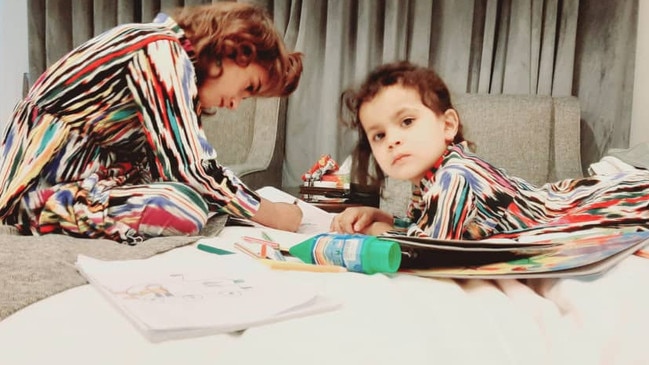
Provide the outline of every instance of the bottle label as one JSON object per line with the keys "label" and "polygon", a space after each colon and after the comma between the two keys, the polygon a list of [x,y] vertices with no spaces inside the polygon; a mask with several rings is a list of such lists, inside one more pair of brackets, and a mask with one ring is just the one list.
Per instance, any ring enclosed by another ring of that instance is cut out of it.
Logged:
{"label": "bottle label", "polygon": [[361,253],[364,237],[351,235],[323,235],[317,239],[313,247],[313,259],[316,264],[324,264],[342,266],[351,271],[358,272],[363,272],[361,257]]}

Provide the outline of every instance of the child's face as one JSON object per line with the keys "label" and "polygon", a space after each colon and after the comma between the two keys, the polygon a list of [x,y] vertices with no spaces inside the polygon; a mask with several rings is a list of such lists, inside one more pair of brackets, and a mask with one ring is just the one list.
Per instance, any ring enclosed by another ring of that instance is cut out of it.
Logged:
{"label": "child's face", "polygon": [[430,109],[422,103],[419,93],[414,88],[406,88],[397,84],[383,89],[371,100],[361,105],[359,112],[359,116],[362,126],[366,133],[374,156],[384,173],[393,178],[410,181],[417,184],[432,167],[445,151],[448,144],[452,142],[457,132],[459,121],[458,116],[454,109],[449,109],[441,115],[437,115]]}
{"label": "child's face", "polygon": [[223,58],[222,65],[223,70],[221,76],[209,76],[212,75],[217,75],[219,71],[216,64],[212,66],[204,83],[199,87],[198,94],[203,109],[216,108],[214,107],[233,109],[237,108],[242,99],[255,95],[262,91],[267,86],[268,80],[268,73],[263,67],[256,63],[252,63],[245,67],[241,67],[229,58]]}

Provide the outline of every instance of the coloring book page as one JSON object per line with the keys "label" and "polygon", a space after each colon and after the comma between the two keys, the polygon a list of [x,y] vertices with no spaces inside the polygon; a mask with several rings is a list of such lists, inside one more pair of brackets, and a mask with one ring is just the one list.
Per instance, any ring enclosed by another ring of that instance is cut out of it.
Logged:
{"label": "coloring book page", "polygon": [[209,255],[203,259],[179,260],[154,259],[118,261],[104,261],[79,255],[76,264],[80,273],[112,303],[152,341],[206,334],[238,331],[256,325],[333,308],[333,306],[320,298],[316,287],[297,282],[241,255],[229,255],[225,256]]}

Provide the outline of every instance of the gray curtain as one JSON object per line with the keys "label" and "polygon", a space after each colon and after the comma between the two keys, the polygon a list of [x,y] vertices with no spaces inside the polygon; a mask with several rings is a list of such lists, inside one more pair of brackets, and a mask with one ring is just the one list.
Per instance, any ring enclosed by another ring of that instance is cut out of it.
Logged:
{"label": "gray curtain", "polygon": [[[405,59],[435,68],[454,92],[521,94],[574,95],[580,99],[582,118],[582,162],[584,169],[602,157],[609,148],[627,148],[629,143],[638,0],[311,0],[247,0],[268,7],[289,48],[305,53],[305,70],[299,89],[288,98],[286,152],[283,173],[283,187],[292,187],[301,184],[300,177],[322,154],[330,154],[340,163],[351,151],[355,137],[341,127],[337,119],[340,94],[344,89],[358,84],[369,70],[384,62]],[[71,48],[95,34],[119,23],[150,20],[160,8],[210,1],[47,0],[29,0],[30,71],[33,78]]]}
{"label": "gray curtain", "polygon": [[160,10],[186,5],[212,2],[210,0],[82,0],[28,0],[28,24],[30,80],[35,80],[44,70],[48,66],[55,62],[73,48],[87,40],[119,24],[135,22],[150,22]]}

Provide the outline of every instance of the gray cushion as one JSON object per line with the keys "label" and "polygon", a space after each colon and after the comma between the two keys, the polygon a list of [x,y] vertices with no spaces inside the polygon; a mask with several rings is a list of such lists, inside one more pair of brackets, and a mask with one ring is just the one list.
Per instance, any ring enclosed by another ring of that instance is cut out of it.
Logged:
{"label": "gray cushion", "polygon": [[550,174],[551,145],[552,141],[552,97],[513,96],[509,97],[497,97],[493,95],[471,95],[465,94],[456,96],[454,103],[464,127],[465,138],[472,141],[476,144],[476,153],[489,162],[504,169],[510,174],[521,177],[535,184],[540,184],[548,181]]}
{"label": "gray cushion", "polygon": [[220,109],[215,116],[203,116],[202,121],[204,131],[208,140],[217,151],[219,163],[230,168],[253,190],[265,186],[281,187],[282,177],[282,166],[284,153],[285,115],[285,100],[281,98],[249,98],[241,102],[237,110]]}

